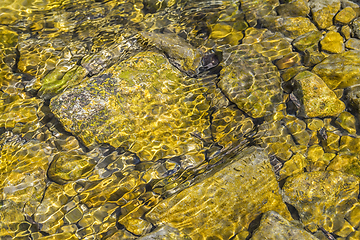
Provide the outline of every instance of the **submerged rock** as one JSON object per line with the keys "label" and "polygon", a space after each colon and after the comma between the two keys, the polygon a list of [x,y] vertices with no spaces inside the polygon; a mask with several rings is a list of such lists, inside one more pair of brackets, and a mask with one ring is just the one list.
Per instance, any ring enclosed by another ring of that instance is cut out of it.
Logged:
{"label": "submerged rock", "polygon": [[220,239],[228,239],[240,232],[246,233],[251,221],[255,220],[260,214],[274,209],[287,219],[291,220],[290,215],[280,196],[277,182],[266,154],[261,148],[252,147],[229,159],[224,159],[230,163],[212,168],[209,173],[200,176],[200,181],[179,193],[160,202],[146,215],[146,219],[157,225],[164,223],[179,230],[193,239],[206,239],[212,237]]}
{"label": "submerged rock", "polygon": [[265,27],[273,31],[279,32],[283,33],[286,37],[293,38],[293,39],[300,36],[300,35],[313,31],[317,30],[316,26],[309,19],[305,17],[292,17],[272,16],[266,16],[260,21],[264,27]]}
{"label": "submerged rock", "polygon": [[333,18],[338,11],[340,10],[341,4],[340,0],[309,0],[309,4],[313,18],[313,20],[321,30],[329,27],[334,24],[333,23]]}
{"label": "submerged rock", "polygon": [[191,240],[191,238],[182,233],[175,228],[165,225],[156,229],[154,231],[139,238],[137,239],[142,240]]}
{"label": "submerged rock", "polygon": [[358,77],[360,73],[360,51],[350,50],[342,53],[331,55],[315,66],[312,71],[316,74],[321,77],[323,81],[327,84],[330,89],[345,88],[350,86],[356,84],[360,83],[360,81]]}
{"label": "submerged rock", "polygon": [[343,9],[337,14],[336,15],[334,19],[336,23],[337,22],[343,24],[347,24],[351,22],[356,16],[356,13],[353,8],[352,8],[348,6]]}
{"label": "submerged rock", "polygon": [[257,20],[265,16],[271,15],[275,16],[276,14],[275,8],[280,5],[279,4],[279,0],[262,0],[258,1],[246,0],[240,0],[241,8],[245,13],[246,19],[249,24],[249,25],[253,27],[257,25]]}
{"label": "submerged rock", "polygon": [[292,17],[302,16],[306,17],[310,12],[310,9],[306,0],[292,0],[288,2],[287,2],[284,4],[282,4],[276,8],[276,11],[282,16],[294,16]]}
{"label": "submerged rock", "polygon": [[349,38],[345,43],[345,47],[351,50],[360,50],[360,40],[355,38]]}
{"label": "submerged rock", "polygon": [[183,155],[188,157],[190,162],[199,163],[204,159],[203,142],[198,138],[194,134],[204,139],[208,138],[210,124],[208,110],[210,106],[204,95],[206,87],[196,80],[187,77],[170,64],[162,54],[153,52],[142,52],[127,60],[115,65],[107,70],[101,75],[91,78],[84,83],[63,93],[52,99],[50,106],[51,110],[62,123],[66,129],[81,138],[85,145],[89,147],[99,144],[106,143],[116,148],[122,147],[127,150],[138,154],[141,159],[147,161],[154,161],[159,159]]}
{"label": "submerged rock", "polygon": [[294,94],[300,102],[301,106],[298,115],[309,118],[316,117],[336,116],[345,110],[345,105],[342,101],[338,99],[334,92],[329,89],[322,79],[313,73],[305,71],[300,73],[294,77],[295,87]]}
{"label": "submerged rock", "polygon": [[357,177],[336,171],[316,171],[314,172],[308,172],[296,175],[287,179],[283,187],[283,196],[285,201],[295,207],[299,213],[302,222],[309,231],[314,232],[320,227],[331,233],[335,231],[340,230],[343,226],[345,221],[344,217],[346,212],[351,209],[352,205],[356,203],[359,192],[358,183],[359,185],[359,180]]}
{"label": "submerged rock", "polygon": [[22,214],[30,216],[33,215],[42,200],[44,191],[45,191],[47,182],[47,177],[46,173],[53,154],[54,149],[46,143],[35,140],[32,140],[27,142],[20,136],[7,132],[2,134],[0,140],[0,173],[0,193],[1,191],[0,199],[1,201],[8,200],[13,202],[21,208]]}
{"label": "submerged rock", "polygon": [[265,57],[256,50],[256,45],[241,44],[243,45],[235,47],[229,49],[229,56],[224,63],[224,67],[221,71],[220,81],[219,81],[218,85],[228,98],[242,110],[254,118],[259,118],[274,113],[279,105],[282,101],[282,91],[280,85],[280,75],[275,65],[271,62],[269,58]]}
{"label": "submerged rock", "polygon": [[269,211],[263,215],[258,229],[256,229],[253,235],[249,240],[260,240],[264,239],[271,240],[311,240],[315,240],[319,239],[303,229],[299,228],[281,216],[281,215],[274,211]]}
{"label": "submerged rock", "polygon": [[342,36],[337,32],[333,31],[328,31],[330,32],[327,32],[324,38],[320,41],[321,49],[324,51],[331,53],[341,53],[345,51],[344,44],[344,40]]}

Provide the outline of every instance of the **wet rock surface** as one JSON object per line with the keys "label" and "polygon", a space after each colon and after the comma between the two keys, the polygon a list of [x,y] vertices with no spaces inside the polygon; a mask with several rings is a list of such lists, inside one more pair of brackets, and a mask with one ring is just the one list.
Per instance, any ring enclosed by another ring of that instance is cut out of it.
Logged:
{"label": "wet rock surface", "polygon": [[295,239],[305,239],[303,240],[310,239],[314,240],[318,239],[303,229],[299,228],[284,218],[278,213],[273,211],[269,211],[262,216],[261,222],[259,227],[250,239],[254,240],[259,239]]}
{"label": "wet rock surface", "polygon": [[317,171],[319,172],[304,173],[291,177],[287,180],[283,188],[283,194],[285,202],[292,204],[298,211],[302,222],[311,232],[315,232],[318,228],[318,226],[322,226],[327,232],[332,232],[340,230],[345,223],[345,213],[350,210],[353,205],[358,202],[357,198],[359,190],[358,187],[358,178],[354,176],[335,171]]}
{"label": "wet rock surface", "polygon": [[358,135],[360,111],[358,71],[360,11],[358,2],[348,0],[214,1],[165,0],[93,1],[62,1],[40,2],[14,0],[0,8],[0,196],[0,239],[7,239],[306,239],[359,239],[360,212],[358,190],[360,139]]}
{"label": "wet rock surface", "polygon": [[337,98],[337,97],[327,86],[322,79],[315,74],[308,71],[305,71],[300,73],[294,77],[294,81],[295,89],[294,94],[300,102],[301,106],[298,114],[305,117],[317,117],[336,116],[345,110],[345,104]]}
{"label": "wet rock surface", "polygon": [[327,84],[330,89],[345,88],[358,83],[358,79],[357,76],[359,67],[358,66],[359,62],[358,57],[360,54],[360,52],[355,50],[351,50],[337,55],[332,55],[328,57],[323,61],[315,66],[312,71],[323,79],[323,81]]}
{"label": "wet rock surface", "polygon": [[[146,219],[156,223],[165,223],[180,230],[192,238],[198,239],[202,239],[210,236],[222,239],[229,239],[237,233],[245,231],[246,232],[250,222],[262,213],[271,210],[276,210],[287,219],[291,219],[290,215],[280,196],[278,187],[275,176],[272,172],[270,164],[265,153],[262,149],[252,147],[225,161],[231,161],[224,166],[216,167],[199,179],[200,182],[186,189],[180,193],[161,202],[146,215]],[[238,183],[245,183],[244,188],[238,189]],[[250,209],[257,209],[255,215],[248,213],[253,211]],[[204,226],[203,231],[199,231],[199,226]],[[250,191],[251,186],[258,186]],[[238,199],[234,202],[232,199]],[[215,207],[216,211],[212,211]]]}

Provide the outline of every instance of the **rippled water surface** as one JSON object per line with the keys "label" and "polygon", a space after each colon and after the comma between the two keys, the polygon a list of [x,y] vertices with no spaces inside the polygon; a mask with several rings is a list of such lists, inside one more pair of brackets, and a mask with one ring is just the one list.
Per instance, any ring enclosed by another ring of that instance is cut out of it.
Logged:
{"label": "rippled water surface", "polygon": [[230,1],[212,0],[192,1],[188,0],[66,1],[16,1],[0,0],[0,239],[266,239],[360,239],[360,208],[359,197],[360,157],[359,118],[360,100],[360,6],[356,0],[234,0]]}

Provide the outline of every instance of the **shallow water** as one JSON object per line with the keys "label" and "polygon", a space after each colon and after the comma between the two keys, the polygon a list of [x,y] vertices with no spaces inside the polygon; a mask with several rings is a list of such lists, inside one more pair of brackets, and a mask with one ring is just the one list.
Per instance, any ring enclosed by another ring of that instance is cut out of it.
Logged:
{"label": "shallow water", "polygon": [[[265,234],[271,239],[279,239],[278,231],[261,230],[260,219],[267,212],[276,211],[287,221],[297,221],[293,228],[303,231],[296,239],[309,239],[309,234],[320,239],[341,239],[358,236],[358,183],[360,174],[358,148],[360,142],[357,134],[359,109],[357,94],[360,49],[357,18],[360,13],[360,6],[350,1],[335,1],[324,4],[320,1],[253,1],[249,0],[231,1],[144,0],[114,1],[2,1],[0,5],[0,112],[0,239],[135,239],[152,234],[155,239],[259,239]],[[305,191],[304,195],[294,197],[292,192]],[[302,189],[301,181],[308,185],[309,193]]]}

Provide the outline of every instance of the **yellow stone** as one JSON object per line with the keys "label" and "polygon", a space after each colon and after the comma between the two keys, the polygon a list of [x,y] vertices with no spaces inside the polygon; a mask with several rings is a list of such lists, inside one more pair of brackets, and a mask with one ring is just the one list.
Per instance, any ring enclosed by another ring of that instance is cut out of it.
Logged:
{"label": "yellow stone", "polygon": [[227,159],[228,163],[212,168],[208,174],[203,173],[203,179],[199,182],[185,189],[181,192],[161,201],[144,217],[156,225],[161,224],[166,224],[177,229],[186,234],[193,239],[229,239],[242,230],[247,230],[251,221],[252,221],[262,213],[272,210],[276,211],[288,220],[292,220],[280,196],[277,182],[266,153],[259,148],[252,147],[245,150],[231,159]]}
{"label": "yellow stone", "polygon": [[345,213],[358,201],[359,187],[359,178],[345,173],[334,171],[316,171],[298,174],[287,179],[283,187],[283,197],[284,201],[294,206],[297,210],[301,219],[301,222],[309,229],[316,231],[320,226],[330,233],[342,229],[344,226],[344,221]]}
{"label": "yellow stone", "polygon": [[340,32],[341,30],[341,33],[346,40],[348,40],[351,36],[351,28],[347,25],[343,26],[342,25]]}
{"label": "yellow stone", "polygon": [[296,53],[293,52],[276,61],[275,64],[278,68],[280,70],[287,68],[293,67],[294,65],[298,65],[301,59],[300,55],[296,51]]}
{"label": "yellow stone", "polygon": [[292,240],[319,240],[314,236],[305,230],[301,226],[300,228],[285,219],[279,214],[273,211],[269,211],[263,215],[259,226],[252,235],[251,240],[277,240],[281,239]]}
{"label": "yellow stone", "polygon": [[337,22],[343,24],[347,24],[351,22],[356,16],[356,12],[350,7],[346,7],[340,11],[335,17],[335,22]]}
{"label": "yellow stone", "polygon": [[296,154],[291,157],[291,159],[285,162],[279,173],[280,177],[279,176],[279,181],[284,179],[287,177],[303,172],[306,165],[305,157],[304,156],[300,154]]}
{"label": "yellow stone", "polygon": [[360,231],[356,231],[352,233],[347,237],[347,240],[359,240],[360,238]]}
{"label": "yellow stone", "polygon": [[341,229],[334,232],[337,235],[345,238],[346,237],[350,234],[356,230],[350,225],[351,224],[347,221],[345,221],[343,227]]}
{"label": "yellow stone", "polygon": [[281,77],[283,81],[288,81],[292,79],[294,77],[300,72],[307,70],[309,69],[301,65],[299,66],[295,66],[290,68],[284,69],[286,70],[281,71]]}
{"label": "yellow stone", "polygon": [[314,131],[318,131],[325,126],[324,125],[324,124],[322,120],[318,118],[310,118],[312,119],[307,119],[305,120],[307,124],[307,126],[310,130]]}
{"label": "yellow stone", "polygon": [[344,45],[343,38],[338,32],[332,31],[328,31],[323,40],[320,41],[321,47],[322,50],[331,53],[341,53],[345,51]]}
{"label": "yellow stone", "polygon": [[336,118],[335,123],[337,124],[344,129],[349,133],[352,134],[356,134],[356,128],[355,123],[356,125],[356,120],[354,116],[351,113],[347,112],[343,112]]}
{"label": "yellow stone", "polygon": [[130,232],[136,235],[143,235],[147,233],[151,230],[152,226],[148,221],[138,218],[126,217],[119,220],[120,225],[121,224],[124,225],[125,228]]}
{"label": "yellow stone", "polygon": [[309,5],[311,10],[313,22],[314,21],[320,29],[324,29],[330,27],[333,23],[333,18],[335,15],[340,9],[341,5],[340,1],[332,0],[322,1],[318,1],[310,0]]}
{"label": "yellow stone", "polygon": [[360,224],[360,204],[359,202],[355,204],[354,204],[353,208],[348,211],[345,216],[345,219],[350,223],[352,227],[357,228]]}
{"label": "yellow stone", "polygon": [[328,167],[327,170],[335,170],[340,171],[357,176],[360,176],[360,168],[359,159],[357,155],[351,154],[341,153],[335,157],[331,162]]}
{"label": "yellow stone", "polygon": [[313,73],[308,71],[304,71],[296,75],[294,79],[295,83],[295,89],[293,93],[299,100],[301,104],[298,115],[303,116],[308,118],[317,117],[336,116],[340,114],[345,108],[345,104],[340,100],[337,97],[328,87],[320,77]]}
{"label": "yellow stone", "polygon": [[358,50],[360,50],[360,40],[355,38],[349,38],[345,43],[345,47],[349,49]]}
{"label": "yellow stone", "polygon": [[210,25],[211,30],[211,34],[210,34],[209,38],[215,39],[219,39],[224,38],[230,34],[233,30],[233,29],[230,25],[219,23],[220,24],[215,24],[211,26]]}

